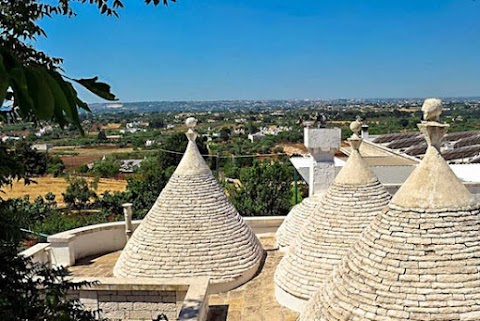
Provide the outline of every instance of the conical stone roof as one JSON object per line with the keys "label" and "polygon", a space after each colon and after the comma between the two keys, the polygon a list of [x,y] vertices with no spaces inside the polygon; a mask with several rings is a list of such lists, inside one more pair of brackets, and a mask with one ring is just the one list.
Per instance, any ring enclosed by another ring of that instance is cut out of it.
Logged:
{"label": "conical stone roof", "polygon": [[200,154],[195,142],[196,134],[191,128],[187,134],[189,141],[185,154],[176,170],[143,221],[130,238],[120,256],[114,268],[114,275],[118,277],[139,278],[210,277],[214,292],[223,291],[233,288],[249,280],[257,272],[263,257],[263,250],[257,238],[227,198]]}
{"label": "conical stone roof", "polygon": [[426,137],[429,145],[424,158],[394,197],[388,207],[375,218],[339,266],[307,305],[300,317],[302,321],[386,320],[390,321],[411,320],[480,320],[480,205],[474,203],[471,195],[454,174],[440,155],[439,144],[448,126],[434,122],[418,125]]}
{"label": "conical stone roof", "polygon": [[361,156],[358,149],[362,140],[355,135],[349,140],[352,146],[352,152],[348,160],[327,191],[320,204],[308,219],[294,243],[290,247],[278,266],[275,275],[276,295],[279,302],[293,310],[300,311],[305,303],[318,289],[335,266],[340,263],[342,258],[364,229],[373,219],[388,203],[390,199],[390,195],[378,180]]}
{"label": "conical stone roof", "polygon": [[315,194],[302,200],[301,202],[293,207],[285,218],[284,222],[279,227],[276,233],[276,239],[278,246],[282,249],[288,248],[298,236],[307,219],[315,210],[321,203],[324,193],[318,193],[320,194]]}

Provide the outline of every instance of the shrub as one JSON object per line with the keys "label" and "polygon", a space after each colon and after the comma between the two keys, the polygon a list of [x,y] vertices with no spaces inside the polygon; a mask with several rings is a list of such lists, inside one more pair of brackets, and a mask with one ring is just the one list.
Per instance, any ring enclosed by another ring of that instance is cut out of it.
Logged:
{"label": "shrub", "polygon": [[95,162],[93,169],[93,172],[101,177],[110,178],[108,177],[113,177],[119,172],[120,166],[120,162],[113,157],[112,156],[108,156],[100,161]]}
{"label": "shrub", "polygon": [[92,198],[93,200],[97,199],[97,195],[94,191],[90,189],[88,182],[83,178],[75,178],[69,181],[69,185],[64,193],[62,193],[65,202],[73,209],[84,209],[88,207],[92,202]]}

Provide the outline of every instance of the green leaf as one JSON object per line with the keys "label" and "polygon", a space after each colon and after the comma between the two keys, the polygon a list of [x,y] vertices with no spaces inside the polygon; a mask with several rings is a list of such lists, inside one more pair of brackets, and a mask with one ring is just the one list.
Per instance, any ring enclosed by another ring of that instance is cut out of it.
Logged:
{"label": "green leaf", "polygon": [[98,82],[98,77],[93,77],[93,78],[71,79],[74,81],[80,84],[86,88],[88,90],[98,96],[104,99],[109,100],[117,100],[117,99],[114,94],[111,93],[111,87],[107,84],[102,82]]}
{"label": "green leaf", "polygon": [[[46,79],[54,98],[54,108],[53,115],[54,117],[62,128],[66,125],[66,121],[64,115],[64,111],[68,115],[67,111],[70,112],[70,108],[69,103],[64,92],[61,87],[58,83],[56,79],[47,72],[44,79]],[[70,118],[73,119],[72,115],[70,114]],[[78,126],[80,124],[74,124]]]}
{"label": "green leaf", "polygon": [[25,116],[29,114],[33,109],[33,101],[28,90],[28,86],[27,81],[24,70],[24,67],[19,64],[13,67],[10,72],[11,81],[11,85],[13,89],[14,93],[14,99],[15,103],[20,109],[21,113]]}
{"label": "green leaf", "polygon": [[30,96],[32,97],[34,104],[34,112],[37,117],[41,119],[49,119],[52,117],[54,108],[54,98],[52,93],[43,74],[38,68],[30,67],[26,69],[26,75]]}
{"label": "green leaf", "polygon": [[65,97],[67,101],[67,105],[64,110],[67,116],[72,120],[76,118],[75,114],[78,114],[77,106],[75,100],[75,98],[68,84],[58,72],[51,72],[50,75],[57,83],[60,87],[65,96]]}
{"label": "green leaf", "polygon": [[70,82],[65,81],[61,75],[57,72],[51,72],[50,76],[51,75],[60,87],[65,96],[68,103],[64,110],[66,114],[72,122],[80,131],[83,136],[83,130],[82,130],[77,107],[78,106],[77,99],[79,101],[77,93]]}
{"label": "green leaf", "polygon": [[90,108],[87,106],[89,105],[77,97],[76,100],[77,105],[79,105],[79,107],[89,112],[91,112]]}

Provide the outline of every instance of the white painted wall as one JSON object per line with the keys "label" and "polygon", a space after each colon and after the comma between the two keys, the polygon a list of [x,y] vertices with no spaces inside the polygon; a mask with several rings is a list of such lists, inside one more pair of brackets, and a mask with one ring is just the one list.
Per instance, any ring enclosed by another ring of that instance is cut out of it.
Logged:
{"label": "white painted wall", "polygon": [[[112,222],[87,226],[66,231],[50,236],[47,244],[49,251],[50,261],[52,265],[58,265],[69,266],[74,265],[77,260],[88,256],[105,254],[123,249],[126,243],[125,222]],[[245,217],[244,220],[252,229],[255,234],[275,233],[284,220],[284,216],[274,216],[270,217]],[[137,228],[141,220],[132,221],[132,227],[134,231]],[[41,252],[35,252],[27,253],[27,256],[35,255],[40,256]]]}

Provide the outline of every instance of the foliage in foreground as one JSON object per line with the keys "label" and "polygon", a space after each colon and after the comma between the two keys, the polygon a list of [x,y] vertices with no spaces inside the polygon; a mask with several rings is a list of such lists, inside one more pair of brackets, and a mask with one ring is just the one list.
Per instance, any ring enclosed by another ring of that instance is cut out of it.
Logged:
{"label": "foliage in foreground", "polygon": [[[69,297],[68,294],[82,286],[89,286],[86,282],[76,283],[68,280],[68,271],[63,268],[56,268],[52,269],[38,264],[34,264],[30,259],[18,255],[19,246],[24,236],[20,232],[20,228],[30,220],[36,217],[34,212],[24,213],[12,199],[0,202],[0,212],[3,222],[0,226],[0,270],[0,321],[23,320],[40,321],[49,320],[90,321],[97,320],[97,312],[85,311],[79,301]],[[38,216],[46,215],[43,213]]]}
{"label": "foliage in foreground", "polygon": [[69,300],[67,295],[83,286],[92,285],[86,282],[75,283],[67,280],[68,272],[65,268],[50,268],[33,263],[28,259],[17,255],[17,248],[12,244],[3,243],[0,247],[0,287],[0,320],[5,321],[30,320],[28,321],[60,320],[89,321],[97,320],[98,312],[92,312],[85,310],[78,300]]}

